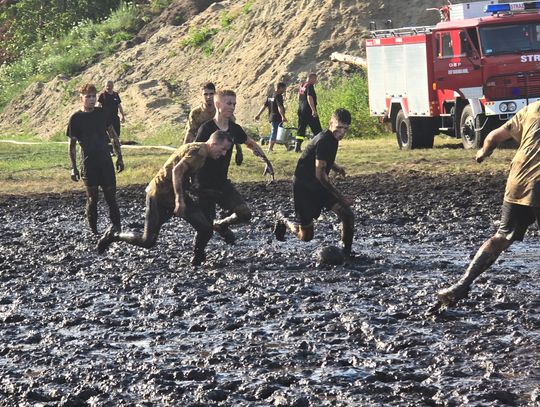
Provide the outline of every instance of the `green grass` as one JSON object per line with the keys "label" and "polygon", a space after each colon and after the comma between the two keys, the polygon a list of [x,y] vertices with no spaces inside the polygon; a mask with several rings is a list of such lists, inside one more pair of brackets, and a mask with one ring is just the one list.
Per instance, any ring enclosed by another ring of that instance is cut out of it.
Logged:
{"label": "green grass", "polygon": [[[497,150],[491,159],[482,164],[477,164],[474,160],[475,151],[461,149],[459,140],[437,137],[434,149],[424,150],[399,151],[393,136],[386,136],[382,138],[369,140],[347,139],[341,143],[336,162],[345,167],[349,176],[365,176],[375,173],[396,171],[402,173],[457,174],[468,173],[474,176],[488,176],[493,173],[507,170],[516,150]],[[69,161],[66,144],[52,143],[45,143],[38,145],[16,145],[0,142],[0,195],[18,195],[83,190],[83,184],[71,182],[69,176]],[[119,186],[147,184],[173,151],[152,148],[130,149],[126,146],[123,151],[126,170],[117,176]],[[262,175],[264,165],[244,146],[244,164],[238,167],[232,161],[229,173],[231,179],[235,182],[260,182],[266,180]],[[292,152],[286,152],[284,147],[277,145],[276,152],[269,154],[275,170],[277,180],[290,180],[299,156]]]}

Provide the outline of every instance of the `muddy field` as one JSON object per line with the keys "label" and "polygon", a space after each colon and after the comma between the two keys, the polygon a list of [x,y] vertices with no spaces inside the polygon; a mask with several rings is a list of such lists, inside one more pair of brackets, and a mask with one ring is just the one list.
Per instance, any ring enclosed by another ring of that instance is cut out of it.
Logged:
{"label": "muddy field", "polygon": [[[189,265],[192,230],[179,218],[164,226],[157,248],[146,250],[115,242],[104,256],[95,254],[96,239],[85,230],[83,193],[21,199],[3,198],[0,202],[0,406],[16,406],[464,406],[540,405],[540,299],[539,232],[535,226],[523,242],[512,247],[478,283],[462,306],[439,315],[429,315],[436,290],[459,277],[472,254],[497,227],[505,174],[494,174],[480,180],[454,175],[434,177],[413,172],[384,174],[340,181],[339,186],[356,196],[356,260],[333,268],[318,266],[313,257],[318,248],[339,242],[336,219],[328,214],[318,221],[315,240],[308,243],[274,241],[271,232],[274,208],[290,206],[289,184],[240,186],[254,212],[253,224],[236,229],[239,243],[228,247],[215,236],[210,244],[209,262],[196,270]],[[124,229],[139,228],[143,221],[144,187],[119,191]],[[107,226],[105,206],[100,206],[101,231]]]}

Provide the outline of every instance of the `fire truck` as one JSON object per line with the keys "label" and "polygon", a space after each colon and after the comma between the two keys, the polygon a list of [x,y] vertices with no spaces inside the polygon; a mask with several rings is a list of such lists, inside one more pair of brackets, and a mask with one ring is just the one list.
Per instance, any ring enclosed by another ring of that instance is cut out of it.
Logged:
{"label": "fire truck", "polygon": [[429,27],[390,28],[372,31],[371,38],[366,41],[369,101],[371,115],[380,117],[390,123],[400,149],[429,148],[433,146],[434,136],[441,133],[460,138],[465,148],[479,148],[487,134],[510,118],[524,106],[540,99],[540,2],[508,3],[497,3],[493,1],[470,2],[450,5],[450,19]]}

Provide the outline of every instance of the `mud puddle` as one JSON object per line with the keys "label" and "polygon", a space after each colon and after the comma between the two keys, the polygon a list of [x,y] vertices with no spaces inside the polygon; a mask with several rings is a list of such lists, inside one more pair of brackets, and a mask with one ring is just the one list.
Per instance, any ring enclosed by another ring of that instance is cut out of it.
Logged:
{"label": "mud puddle", "polygon": [[[340,181],[340,186],[356,196],[356,260],[335,268],[317,267],[313,255],[319,247],[338,242],[339,231],[333,216],[324,216],[317,224],[316,239],[306,245],[289,238],[284,244],[271,238],[272,214],[275,207],[291,208],[289,184],[241,186],[254,214],[252,226],[237,228],[238,244],[230,248],[214,237],[207,266],[194,270],[189,264],[192,231],[179,219],[164,226],[157,248],[146,250],[115,243],[104,257],[94,253],[95,240],[83,227],[84,197],[80,193],[21,199],[4,198],[0,204],[0,405],[5,406],[375,406],[491,406],[540,404],[540,301],[539,232],[535,228],[522,243],[511,248],[478,283],[462,306],[439,316],[427,315],[437,289],[455,280],[484,239],[496,230],[505,176],[495,173],[489,181],[456,176],[431,177],[412,172],[405,174],[390,173]],[[144,187],[118,192],[125,229],[143,226]],[[103,215],[101,230],[107,226]]]}

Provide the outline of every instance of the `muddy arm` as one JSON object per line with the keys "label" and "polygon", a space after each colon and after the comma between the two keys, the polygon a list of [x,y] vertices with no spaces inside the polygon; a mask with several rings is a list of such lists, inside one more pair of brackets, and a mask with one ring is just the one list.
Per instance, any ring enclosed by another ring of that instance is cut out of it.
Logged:
{"label": "muddy arm", "polygon": [[326,189],[336,197],[340,203],[346,206],[350,206],[351,203],[349,198],[345,197],[333,184],[329,178],[326,172],[327,162],[323,160],[316,160],[316,164],[315,173],[317,179],[322,185]]}
{"label": "muddy arm", "polygon": [[179,163],[174,166],[172,173],[172,179],[173,187],[175,195],[175,205],[174,214],[177,216],[183,216],[185,211],[185,203],[183,193],[183,180],[186,173],[189,169],[188,164],[182,159]]}
{"label": "muddy arm", "polygon": [[512,138],[511,132],[505,128],[505,125],[504,125],[490,132],[484,141],[483,146],[476,154],[476,162],[480,163],[490,156],[499,144]]}

